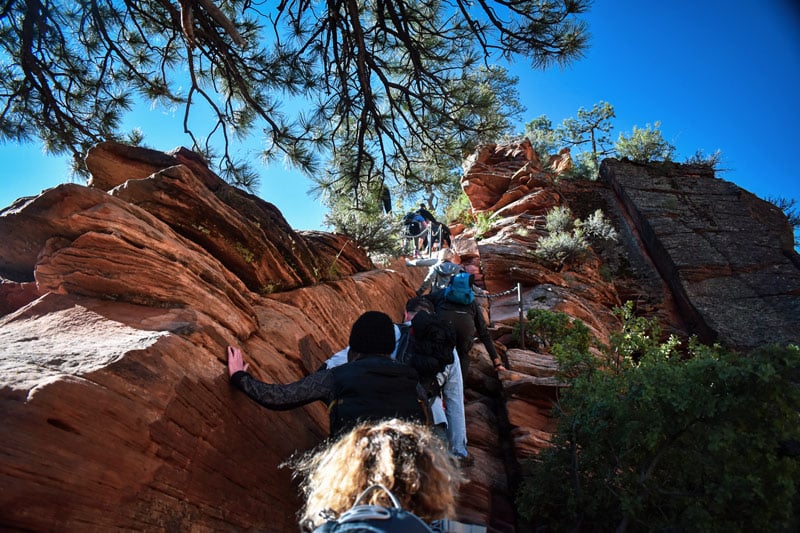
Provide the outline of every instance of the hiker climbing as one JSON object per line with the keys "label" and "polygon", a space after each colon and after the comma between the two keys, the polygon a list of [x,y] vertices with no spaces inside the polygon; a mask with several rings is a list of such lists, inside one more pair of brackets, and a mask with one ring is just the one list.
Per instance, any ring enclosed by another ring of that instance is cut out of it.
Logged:
{"label": "hiker climbing", "polygon": [[456,348],[461,365],[462,374],[466,380],[470,363],[469,354],[473,344],[476,334],[485,347],[496,370],[506,370],[504,363],[498,354],[490,335],[482,312],[475,300],[474,286],[474,276],[466,272],[459,272],[453,276],[448,286],[443,290],[433,292],[427,296],[434,304],[437,316],[445,320],[454,329],[456,336]]}
{"label": "hiker climbing", "polygon": [[[459,459],[462,465],[469,464],[463,394],[463,379],[457,353],[454,349],[453,339],[446,339],[452,358],[434,373],[440,391],[429,391],[429,401],[434,432],[443,434],[449,444],[450,453]],[[412,327],[414,318],[420,313],[435,314],[434,305],[427,299],[415,297],[406,302],[403,324],[394,324],[395,348],[391,357],[403,363],[408,363],[414,354],[425,352],[424,344],[427,331],[420,327],[412,338]],[[349,347],[345,347],[326,361],[322,368],[330,369],[346,363]],[[430,379],[430,375],[420,376],[420,380]],[[435,363],[427,368],[436,367]],[[418,319],[417,326],[422,323]],[[430,328],[434,333],[436,328]],[[421,367],[426,365],[416,364]]]}
{"label": "hiker climbing", "polygon": [[441,249],[452,246],[452,239],[450,229],[445,223],[436,221],[431,224],[431,229],[430,234],[434,249]]}
{"label": "hiker climbing", "polygon": [[421,296],[430,288],[431,292],[445,289],[454,275],[459,272],[463,272],[463,268],[460,265],[460,257],[450,248],[445,248],[439,251],[437,262],[429,268],[429,270],[420,287],[416,292],[417,296]]}
{"label": "hiker climbing", "polygon": [[445,247],[452,247],[452,242],[451,233],[446,224],[438,222],[432,213],[421,203],[420,207],[415,211],[407,213],[404,217],[402,221],[404,228],[404,241],[412,240],[414,243],[414,253],[417,258],[421,250],[425,250],[429,253],[436,250],[440,250]]}
{"label": "hiker climbing", "polygon": [[419,257],[419,252],[423,247],[423,237],[427,230],[427,222],[423,216],[416,212],[409,212],[404,217],[402,221],[404,228],[404,241],[412,241],[414,248],[414,256]]}
{"label": "hiker climbing", "polygon": [[360,421],[369,420],[375,421],[390,418],[400,418],[424,422],[427,418],[425,398],[418,393],[419,376],[415,370],[409,366],[395,362],[389,357],[395,346],[393,323],[385,313],[369,311],[360,316],[352,326],[349,342],[348,362],[335,368],[321,370],[291,384],[270,384],[259,381],[247,372],[248,365],[244,363],[241,351],[233,346],[228,346],[228,369],[231,383],[262,406],[277,410],[287,410],[319,400],[329,403],[330,421],[330,434],[336,435],[351,428]]}
{"label": "hiker climbing", "polygon": [[463,378],[457,353],[455,349],[455,333],[449,325],[435,315],[435,310],[430,301],[423,298],[412,298],[406,305],[405,325],[409,326],[407,346],[401,355],[398,349],[397,360],[411,365],[418,371],[420,382],[428,395],[430,404],[443,406],[444,418],[440,414],[441,408],[433,409],[434,431],[444,431],[451,453],[458,458],[462,466],[472,465],[472,458],[468,456],[463,387]]}
{"label": "hiker climbing", "polygon": [[428,229],[427,233],[422,236],[420,248],[427,248],[429,243],[428,239],[430,239],[431,250],[440,250],[445,246],[452,247],[451,238],[451,234],[449,229],[446,224],[439,222],[429,210],[428,210],[422,202],[416,212],[424,219],[424,228]]}
{"label": "hiker climbing", "polygon": [[424,203],[420,203],[420,204],[416,212],[422,217],[427,223],[436,222],[436,218],[434,216],[426,207]]}

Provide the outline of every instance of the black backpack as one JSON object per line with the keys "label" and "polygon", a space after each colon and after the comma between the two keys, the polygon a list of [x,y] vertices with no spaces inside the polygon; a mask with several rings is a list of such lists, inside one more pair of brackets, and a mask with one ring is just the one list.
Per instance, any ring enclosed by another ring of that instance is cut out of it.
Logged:
{"label": "black backpack", "polygon": [[446,367],[454,362],[453,351],[455,344],[455,333],[449,325],[435,315],[420,310],[412,320],[410,331],[408,326],[401,327],[401,337],[397,344],[396,360],[414,368],[419,375],[420,382],[430,399],[441,394],[441,384],[437,376],[444,371]]}
{"label": "black backpack", "polygon": [[[388,533],[433,533],[432,529],[418,517],[412,513],[403,509],[395,496],[386,488],[382,485],[377,484],[368,488],[361,493],[352,507],[335,520],[328,521],[313,530],[313,533],[375,532]],[[361,500],[369,493],[377,489],[385,491],[393,506],[388,508],[380,506],[360,504]]]}
{"label": "black backpack", "polygon": [[420,223],[423,219],[419,214],[412,212],[405,214],[402,223],[405,228],[406,233],[410,236],[416,236],[421,233],[422,229]]}

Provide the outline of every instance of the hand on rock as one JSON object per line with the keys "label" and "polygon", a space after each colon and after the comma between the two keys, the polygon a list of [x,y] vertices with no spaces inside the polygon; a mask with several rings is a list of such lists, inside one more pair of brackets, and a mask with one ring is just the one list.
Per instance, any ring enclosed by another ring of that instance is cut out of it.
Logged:
{"label": "hand on rock", "polygon": [[233,346],[228,346],[227,350],[228,354],[228,368],[229,376],[234,376],[232,375],[239,371],[247,371],[250,365],[244,362],[241,350]]}

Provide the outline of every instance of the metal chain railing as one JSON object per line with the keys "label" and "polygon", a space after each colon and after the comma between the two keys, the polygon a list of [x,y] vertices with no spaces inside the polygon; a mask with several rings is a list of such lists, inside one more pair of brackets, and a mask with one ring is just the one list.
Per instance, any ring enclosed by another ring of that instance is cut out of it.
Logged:
{"label": "metal chain railing", "polygon": [[[405,250],[407,241],[412,240],[414,251],[420,255],[424,252],[418,247],[418,239],[425,238],[426,246],[424,250],[425,255],[430,258],[433,250],[434,239],[433,238],[433,223],[430,223],[417,234],[412,234],[408,232],[408,226],[404,225],[403,242],[403,249]],[[443,233],[440,229],[437,235],[437,239],[438,249],[442,249]]]}
{"label": "metal chain railing", "polygon": [[[522,291],[521,284],[518,282],[516,287],[501,292],[489,294],[476,294],[475,296],[479,298],[486,298],[488,301],[488,314],[489,324],[492,324],[491,313],[491,307],[492,299],[497,297],[504,296],[517,292],[517,300],[519,315],[520,332],[524,332],[524,321],[522,301]],[[521,349],[525,349],[525,337],[524,333],[521,333],[520,338]]]}
{"label": "metal chain railing", "polygon": [[477,297],[490,299],[511,294],[517,291],[517,288],[513,288],[498,293],[488,294],[476,294],[475,296]]}

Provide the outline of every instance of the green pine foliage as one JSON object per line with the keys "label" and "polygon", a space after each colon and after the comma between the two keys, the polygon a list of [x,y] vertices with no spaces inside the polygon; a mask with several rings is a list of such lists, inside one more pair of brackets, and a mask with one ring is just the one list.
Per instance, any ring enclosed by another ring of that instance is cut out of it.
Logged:
{"label": "green pine foliage", "polygon": [[[800,461],[787,452],[788,444],[800,442],[800,349],[796,346],[768,346],[745,355],[691,341],[682,352],[676,338],[660,339],[661,333],[654,321],[633,316],[630,303],[618,311],[624,325],[599,358],[575,348],[567,361],[559,350],[552,350],[558,361],[573,369],[554,412],[558,417],[558,428],[551,447],[525,466],[525,479],[516,498],[520,514],[533,526],[555,531],[797,531],[800,512]],[[550,339],[552,346],[558,346],[560,341]]]}
{"label": "green pine foliage", "polygon": [[459,222],[466,223],[472,222],[474,219],[469,199],[462,189],[460,193],[447,207],[445,214],[445,219],[447,223]]}
{"label": "green pine foliage", "polygon": [[664,139],[660,129],[661,123],[657,120],[653,126],[647,124],[645,128],[639,128],[635,125],[630,136],[620,133],[619,137],[614,146],[619,157],[627,158],[633,161],[645,163],[655,161],[671,161],[675,152],[675,146]]}
{"label": "green pine foliage", "polygon": [[550,155],[558,153],[561,147],[560,137],[557,131],[553,128],[551,120],[544,114],[526,123],[524,135],[530,141],[533,148],[537,153],[541,161],[546,163]]}
{"label": "green pine foliage", "polygon": [[[596,179],[599,172],[599,164],[602,158],[608,156],[616,156],[639,162],[672,161],[677,148],[662,137],[660,120],[651,125],[647,124],[643,129],[635,126],[630,134],[620,133],[616,142],[611,142],[615,112],[613,107],[609,102],[600,101],[588,110],[580,107],[575,117],[567,117],[557,127],[553,127],[552,121],[544,114],[526,123],[524,134],[530,141],[543,163],[547,163],[549,156],[556,153],[563,147],[570,147],[573,167],[559,177],[590,179]],[[720,149],[709,155],[698,149],[694,155],[686,159],[687,164],[707,166],[717,171],[721,171],[722,155]]]}
{"label": "green pine foliage", "polygon": [[359,180],[353,172],[340,175],[340,179],[327,182],[321,179],[315,192],[329,209],[324,219],[324,224],[334,232],[347,236],[367,252],[374,261],[379,262],[386,257],[397,257],[401,251],[401,224],[398,216],[384,212],[382,197],[385,186],[375,178],[373,182],[365,178]]}
{"label": "green pine foliage", "polygon": [[400,236],[397,222],[389,215],[383,215],[379,213],[368,213],[355,209],[333,210],[325,216],[325,224],[332,229],[334,233],[345,235],[352,239],[357,245],[366,251],[373,261],[379,262],[382,257],[396,257],[400,255]]}
{"label": "green pine foliage", "polygon": [[536,68],[567,64],[581,56],[589,40],[586,24],[577,17],[589,10],[589,1],[549,2],[520,0],[511,5],[493,0],[456,10],[450,2],[407,0],[391,2],[288,2],[140,0],[136,2],[51,2],[12,0],[4,2],[0,19],[0,86],[0,141],[25,142],[40,139],[50,153],[70,153],[79,165],[89,147],[100,141],[124,139],[124,118],[133,107],[151,104],[176,112],[193,148],[218,164],[234,181],[246,171],[242,184],[252,183],[252,172],[233,159],[234,141],[262,134],[264,161],[283,160],[313,176],[322,168],[321,160],[352,149],[357,179],[363,178],[362,167],[371,166],[399,182],[416,172],[417,156],[429,161],[432,152],[442,145],[448,156],[464,144],[496,133],[515,118],[515,82],[502,68],[490,66],[495,58],[524,57]]}
{"label": "green pine foliage", "polygon": [[578,176],[587,179],[593,179],[599,166],[599,158],[613,152],[609,135],[613,127],[611,121],[616,115],[613,107],[609,102],[600,101],[589,110],[582,108],[578,110],[575,118],[569,118],[564,120],[559,128],[562,138],[567,145],[577,147],[583,150],[577,158],[575,170]]}
{"label": "green pine foliage", "polygon": [[598,172],[600,158],[614,153],[609,135],[613,127],[611,120],[615,117],[614,108],[609,102],[599,101],[589,111],[581,107],[575,117],[565,118],[557,128],[553,128],[552,123],[544,114],[526,124],[524,133],[546,165],[550,155],[557,153],[562,147],[571,147],[574,167],[563,176],[587,179],[596,179]]}

